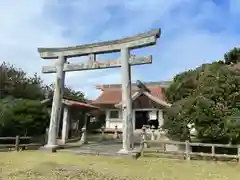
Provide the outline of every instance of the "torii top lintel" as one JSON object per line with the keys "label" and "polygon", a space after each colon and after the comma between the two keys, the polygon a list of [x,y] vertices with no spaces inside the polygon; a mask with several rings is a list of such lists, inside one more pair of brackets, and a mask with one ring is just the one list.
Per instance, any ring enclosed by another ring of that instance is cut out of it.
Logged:
{"label": "torii top lintel", "polygon": [[143,33],[133,36],[124,38],[117,40],[108,41],[97,43],[93,43],[89,44],[70,47],[52,48],[38,48],[38,52],[40,53],[41,58],[46,59],[54,59],[60,57],[58,56],[63,56],[68,58],[82,56],[90,54],[98,54],[112,52],[117,52],[121,50],[121,48],[122,48],[126,47],[130,49],[134,49],[148,46],[155,45],[157,40],[160,36],[161,32],[160,28],[144,33]]}

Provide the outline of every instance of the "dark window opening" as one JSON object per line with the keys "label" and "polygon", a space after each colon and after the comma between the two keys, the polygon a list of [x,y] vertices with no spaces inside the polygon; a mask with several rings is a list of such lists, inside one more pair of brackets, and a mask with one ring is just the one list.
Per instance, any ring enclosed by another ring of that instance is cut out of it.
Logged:
{"label": "dark window opening", "polygon": [[115,119],[119,118],[119,111],[117,110],[111,110],[109,116],[109,118]]}

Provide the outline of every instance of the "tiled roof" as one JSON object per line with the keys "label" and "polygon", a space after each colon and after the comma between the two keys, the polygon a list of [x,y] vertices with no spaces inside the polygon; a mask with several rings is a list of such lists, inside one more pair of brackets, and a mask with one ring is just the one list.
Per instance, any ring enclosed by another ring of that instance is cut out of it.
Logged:
{"label": "tiled roof", "polygon": [[[121,88],[103,88],[102,91],[103,91],[102,93],[96,100],[92,101],[92,104],[116,104],[121,102],[122,96],[122,92]],[[165,100],[164,95],[164,91],[162,87],[158,86],[149,86],[148,88],[150,91],[151,95],[152,95],[157,98],[161,100]],[[135,88],[133,89],[132,90],[132,95],[139,89]]]}

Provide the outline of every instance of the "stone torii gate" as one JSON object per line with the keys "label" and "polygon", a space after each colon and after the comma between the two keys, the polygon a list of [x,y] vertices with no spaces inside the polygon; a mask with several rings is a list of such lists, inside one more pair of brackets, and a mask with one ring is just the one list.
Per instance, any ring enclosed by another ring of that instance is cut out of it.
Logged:
{"label": "stone torii gate", "polygon": [[[131,95],[131,65],[152,64],[152,56],[136,57],[130,54],[131,50],[144,47],[151,46],[156,44],[157,40],[160,36],[160,29],[156,29],[151,31],[133,36],[117,40],[89,44],[70,47],[54,48],[38,48],[38,52],[40,53],[40,57],[44,59],[56,59],[55,64],[51,66],[43,66],[42,71],[44,73],[56,73],[55,85],[49,129],[48,137],[48,141],[44,148],[57,148],[57,134],[62,106],[63,91],[65,78],[65,72],[90,70],[112,68],[121,67],[122,95],[122,102],[123,124],[123,148],[118,152],[123,153],[129,153],[132,149],[131,145],[133,142],[132,102]],[[108,60],[102,61],[96,60],[96,55],[100,54],[109,53],[113,52],[120,52],[120,58],[115,60]],[[88,61],[84,63],[69,63],[66,61],[68,58],[79,57],[81,56],[88,56]]]}

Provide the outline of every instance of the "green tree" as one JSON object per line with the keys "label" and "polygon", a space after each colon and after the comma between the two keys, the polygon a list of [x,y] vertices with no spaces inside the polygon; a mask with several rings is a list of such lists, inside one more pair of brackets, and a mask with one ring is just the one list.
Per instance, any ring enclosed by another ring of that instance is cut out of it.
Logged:
{"label": "green tree", "polygon": [[[68,99],[79,101],[86,101],[86,98],[85,98],[83,93],[79,91],[76,91],[66,86],[65,85],[64,90],[63,96]],[[44,91],[44,94],[49,98],[53,97],[54,91],[54,86],[52,83],[51,85],[47,85],[43,87]]]}
{"label": "green tree", "polygon": [[236,64],[240,62],[240,48],[236,48],[236,47],[234,48],[224,55],[224,59],[226,64],[230,65],[231,64]]}
{"label": "green tree", "polygon": [[197,80],[202,68],[201,67],[194,70],[190,70],[179,74],[175,76],[173,81],[166,92],[166,95],[169,101],[172,103],[187,97],[193,94],[194,90],[198,87],[197,86],[198,81]]}
{"label": "green tree", "polygon": [[21,69],[18,69],[12,65],[4,62],[0,65],[0,98],[4,98],[8,96],[12,96],[16,98],[32,99],[42,99],[44,96],[42,89],[42,81],[40,77],[36,75],[35,73],[33,77],[27,77],[26,73]]}
{"label": "green tree", "polygon": [[[47,110],[45,106],[40,104],[40,100],[44,99],[46,94],[52,97],[54,86],[52,85],[44,85],[42,80],[36,73],[32,76],[27,76],[26,72],[21,69],[19,69],[12,65],[4,62],[0,66],[0,136],[31,135],[37,135],[45,131],[46,125],[49,121]],[[71,90],[73,89],[66,87],[64,89],[64,96],[70,99],[82,101],[86,101],[85,100],[83,92]]]}
{"label": "green tree", "polygon": [[44,133],[49,121],[49,115],[47,111],[47,108],[42,105],[39,101],[33,100],[13,99],[9,98],[1,101],[0,106],[1,113],[0,120],[0,136],[9,136],[22,135],[20,136],[28,135],[32,136],[33,135],[39,135],[43,133]]}
{"label": "green tree", "polygon": [[171,137],[176,139],[185,140],[190,138],[190,129],[188,128],[188,124],[194,124],[195,128],[197,131],[197,139],[198,139],[204,142],[210,142],[235,143],[240,142],[239,136],[240,134],[240,126],[239,121],[231,117],[240,109],[236,107],[237,102],[240,102],[240,73],[221,62],[215,62],[211,64],[205,64],[193,70],[179,74],[175,77],[173,82],[168,89],[166,94],[169,100],[173,102],[173,106],[166,110],[166,120],[165,127]]}

